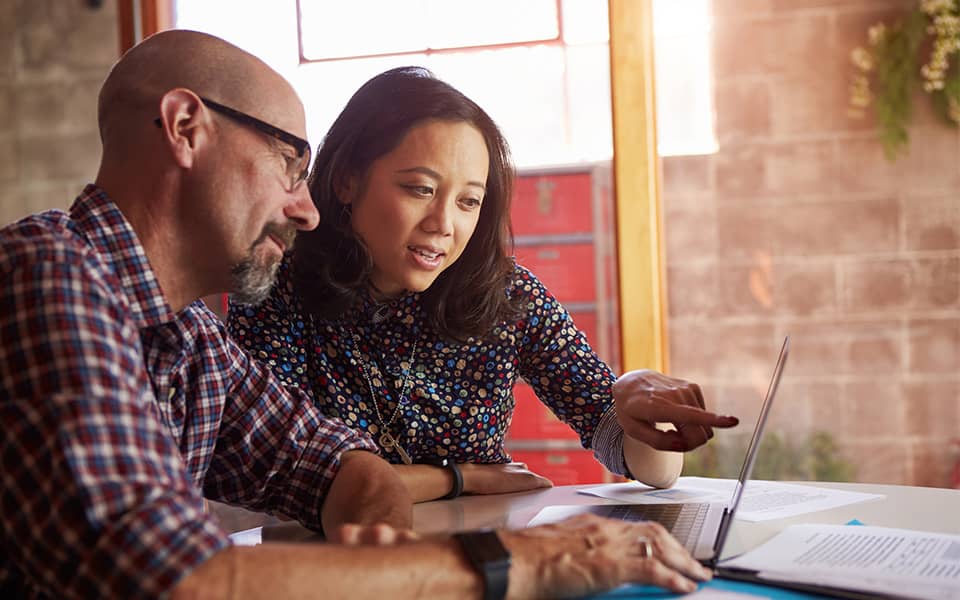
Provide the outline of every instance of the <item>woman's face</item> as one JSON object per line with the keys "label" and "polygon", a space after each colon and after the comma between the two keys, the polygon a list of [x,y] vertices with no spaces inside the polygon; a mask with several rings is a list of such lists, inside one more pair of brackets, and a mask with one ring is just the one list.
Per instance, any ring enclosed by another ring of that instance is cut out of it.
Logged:
{"label": "woman's face", "polygon": [[393,297],[405,291],[423,291],[429,288],[439,275],[459,258],[476,228],[485,194],[489,161],[488,152],[481,132],[468,122],[428,121],[410,130],[395,148],[372,164],[364,181],[350,181],[348,190],[341,197],[352,204],[352,227],[365,243],[373,261],[372,283],[381,294]]}

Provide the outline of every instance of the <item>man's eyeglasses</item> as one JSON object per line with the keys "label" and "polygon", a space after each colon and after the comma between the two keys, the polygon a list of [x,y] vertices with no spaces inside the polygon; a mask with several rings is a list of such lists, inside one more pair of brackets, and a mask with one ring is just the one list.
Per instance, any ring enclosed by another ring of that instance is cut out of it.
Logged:
{"label": "man's eyeglasses", "polygon": [[[297,158],[286,157],[286,173],[290,180],[290,191],[295,190],[308,176],[311,156],[311,150],[309,142],[299,137],[245,113],[200,96],[201,101],[209,108],[239,123],[253,128],[293,147],[297,153]],[[156,118],[154,122],[157,127],[162,127],[162,122],[160,118]]]}

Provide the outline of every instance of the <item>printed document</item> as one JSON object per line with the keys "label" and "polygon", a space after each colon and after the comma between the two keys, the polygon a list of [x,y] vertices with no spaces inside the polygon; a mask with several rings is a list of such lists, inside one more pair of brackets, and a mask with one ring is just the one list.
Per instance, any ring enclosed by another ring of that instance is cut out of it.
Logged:
{"label": "printed document", "polygon": [[765,580],[805,583],[861,591],[891,594],[912,598],[944,600],[960,600],[960,535],[941,534],[883,527],[805,524],[790,526],[762,545],[742,555],[721,563],[721,569],[733,568],[756,572],[756,576]]}
{"label": "printed document", "polygon": [[[757,480],[751,480],[746,484],[737,519],[753,522],[779,519],[866,501],[882,499],[884,495],[839,490],[817,486]],[[729,503],[736,481],[732,479],[719,479],[695,477],[681,477],[673,487],[666,489],[656,489],[636,482],[612,484],[584,489],[580,493],[637,504],[710,502]]]}

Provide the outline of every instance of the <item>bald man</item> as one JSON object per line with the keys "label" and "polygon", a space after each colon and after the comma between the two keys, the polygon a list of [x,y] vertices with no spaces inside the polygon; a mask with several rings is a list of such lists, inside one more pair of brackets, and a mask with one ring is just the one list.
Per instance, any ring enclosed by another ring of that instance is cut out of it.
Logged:
{"label": "bald man", "polygon": [[[228,339],[219,320],[197,299],[228,290],[245,302],[258,302],[269,291],[278,263],[300,229],[315,228],[319,217],[303,183],[310,160],[303,107],[289,83],[256,58],[219,39],[198,32],[172,31],[154,35],[124,55],[108,76],[101,90],[98,113],[103,150],[100,171],[68,210],[32,215],[0,231],[0,597],[119,598],[415,597],[535,597],[584,594],[629,581],[651,581],[681,592],[695,586],[689,578],[709,577],[661,527],[588,519],[524,531],[474,534],[511,566],[494,579],[470,543],[451,539],[411,542],[411,502],[405,487],[369,440],[319,413],[305,394],[285,387]],[[217,521],[203,510],[203,497],[288,516],[345,544],[234,546]]]}

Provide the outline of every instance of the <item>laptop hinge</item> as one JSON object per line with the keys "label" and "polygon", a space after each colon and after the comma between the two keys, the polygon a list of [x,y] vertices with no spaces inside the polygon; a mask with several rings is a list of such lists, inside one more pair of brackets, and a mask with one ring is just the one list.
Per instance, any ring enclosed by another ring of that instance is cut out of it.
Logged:
{"label": "laptop hinge", "polygon": [[722,514],[718,531],[713,544],[714,555],[718,558],[717,554],[719,550],[718,547],[726,537],[726,530],[729,525],[729,520],[730,514],[729,507],[725,507]]}

